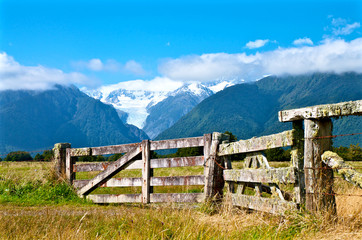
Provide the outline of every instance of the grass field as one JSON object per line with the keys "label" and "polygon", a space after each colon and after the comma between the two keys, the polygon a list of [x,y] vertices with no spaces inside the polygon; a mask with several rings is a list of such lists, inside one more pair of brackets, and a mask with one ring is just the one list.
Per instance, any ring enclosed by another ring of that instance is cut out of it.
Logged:
{"label": "grass field", "polygon": [[[17,163],[1,162],[0,167],[0,239],[362,239],[362,197],[356,196],[336,196],[338,219],[331,219],[322,215],[313,215],[306,213],[290,213],[283,217],[232,208],[227,196],[222,204],[218,205],[202,204],[153,204],[149,205],[133,204],[109,205],[96,205],[78,198],[69,186],[63,183],[53,181],[51,177],[51,163],[23,162]],[[362,195],[362,190],[351,185],[337,176],[335,180],[335,192],[343,194]],[[177,175],[193,175],[202,174],[202,168],[186,169],[175,169],[171,171],[164,169],[154,173],[158,176]],[[140,176],[138,170],[121,173],[129,177]],[[279,167],[289,163],[271,163]],[[360,167],[362,163],[350,163],[356,167]],[[83,175],[78,177],[83,178],[92,177]],[[233,166],[237,167],[238,163]]]}

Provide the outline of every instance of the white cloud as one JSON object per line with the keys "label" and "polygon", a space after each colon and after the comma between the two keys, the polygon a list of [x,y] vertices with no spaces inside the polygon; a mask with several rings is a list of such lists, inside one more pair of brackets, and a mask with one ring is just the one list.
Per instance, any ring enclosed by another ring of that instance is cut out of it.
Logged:
{"label": "white cloud", "polygon": [[293,44],[296,45],[313,45],[313,43],[311,39],[306,37],[302,38],[300,38],[293,41]]}
{"label": "white cloud", "polygon": [[[325,27],[325,31],[330,31],[332,36],[336,36],[349,35],[354,32],[357,28],[360,28],[360,24],[359,22],[349,23],[348,22],[346,19],[340,18],[333,18],[333,16],[329,16],[329,18],[332,18],[330,26]],[[326,35],[326,37],[331,37],[327,35]]]}
{"label": "white cloud", "polygon": [[255,65],[255,62],[259,59],[259,54],[247,56],[245,53],[239,54],[215,53],[217,54],[204,54],[200,56],[197,55],[184,57],[170,60],[160,65],[159,68],[160,73],[171,79],[179,81],[202,81],[202,82],[215,80],[219,78],[230,78],[242,75],[247,73],[249,68],[252,72],[254,67],[248,65]]}
{"label": "white cloud", "polygon": [[91,70],[96,71],[100,71],[104,68],[103,64],[100,59],[91,59],[88,64],[87,67]]}
{"label": "white cloud", "polygon": [[130,72],[136,75],[145,75],[145,73],[146,73],[141,64],[140,64],[133,60],[131,60],[127,62],[124,67],[125,70]]}
{"label": "white cloud", "polygon": [[70,64],[77,70],[82,70],[86,69],[92,71],[99,71],[120,72],[131,73],[137,75],[145,75],[146,73],[141,64],[133,60],[128,61],[124,65],[112,59],[108,59],[106,62],[102,62],[99,58],[95,58],[88,61],[75,61]]}
{"label": "white cloud", "polygon": [[254,41],[249,41],[245,46],[250,49],[253,49],[262,47],[270,41],[270,40],[267,39],[263,40],[259,39]]}
{"label": "white cloud", "polygon": [[351,34],[354,30],[360,27],[360,23],[359,22],[355,22],[351,24],[346,24],[345,26],[336,28],[333,29],[333,33],[336,35],[347,35]]}
{"label": "white cloud", "polygon": [[24,66],[15,61],[13,57],[9,56],[4,52],[0,54],[0,90],[45,90],[53,88],[55,84],[65,85],[76,84],[81,84],[88,85],[94,83],[84,75],[80,73],[75,72],[69,73],[65,73],[59,69],[47,68],[43,66]]}
{"label": "white cloud", "polygon": [[331,72],[340,73],[350,71],[362,73],[362,38],[358,38],[349,42],[340,39],[334,40],[328,39],[319,45],[315,46],[307,46],[287,48],[280,48],[276,50],[260,53],[248,55],[244,53],[234,54],[221,53],[197,55],[168,60],[159,66],[160,73],[169,78],[179,81],[200,81],[204,82],[211,81],[223,78],[242,78],[248,81],[253,81],[265,75],[272,74],[278,75],[285,74],[301,74],[313,72]]}
{"label": "white cloud", "polygon": [[155,77],[154,79],[148,80],[140,80],[142,79],[123,82],[122,82],[115,84],[102,86],[100,89],[107,95],[108,94],[112,91],[116,89],[134,90],[151,91],[167,91],[165,92],[173,91],[182,86],[184,84],[181,82],[172,80],[168,78],[164,77]]}

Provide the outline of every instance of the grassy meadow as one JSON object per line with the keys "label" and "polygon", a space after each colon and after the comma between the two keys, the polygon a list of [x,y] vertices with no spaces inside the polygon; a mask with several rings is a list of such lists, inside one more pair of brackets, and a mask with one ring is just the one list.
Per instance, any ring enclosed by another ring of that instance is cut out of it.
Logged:
{"label": "grassy meadow", "polygon": [[[97,205],[77,197],[73,190],[64,182],[53,180],[51,163],[45,162],[0,162],[0,239],[362,239],[362,197],[336,195],[338,219],[332,219],[325,215],[314,215],[306,213],[294,212],[288,213],[284,216],[276,216],[264,213],[254,212],[231,207],[230,201],[227,194],[223,203],[218,205],[204,204],[123,204]],[[155,169],[155,176],[197,175],[203,172],[202,167],[189,168]],[[335,183],[335,192],[343,194],[362,195],[362,189],[355,187],[336,176]],[[186,189],[162,188],[156,190],[160,192],[175,191],[192,192],[203,191],[199,187]],[[140,177],[140,170],[129,170],[120,172],[119,177]],[[79,173],[76,179],[85,179],[91,177],[97,173]],[[289,164],[271,162],[271,165],[281,167]],[[362,167],[360,162],[349,163],[356,167]],[[241,163],[235,162],[233,167],[238,168]]]}

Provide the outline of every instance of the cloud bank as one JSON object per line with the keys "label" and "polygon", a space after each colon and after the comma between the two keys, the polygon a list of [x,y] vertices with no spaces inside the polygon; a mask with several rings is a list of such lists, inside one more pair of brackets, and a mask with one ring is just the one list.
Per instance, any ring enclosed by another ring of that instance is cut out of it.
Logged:
{"label": "cloud bank", "polygon": [[52,89],[55,84],[65,85],[76,84],[82,84],[87,85],[93,82],[84,75],[80,73],[75,72],[69,73],[65,73],[59,69],[47,68],[43,66],[22,66],[17,62],[10,56],[3,52],[4,53],[0,53],[0,91],[5,90],[45,90]]}
{"label": "cloud bank", "polygon": [[[150,80],[135,80],[122,82],[115,85],[105,86],[112,90],[116,87],[131,90],[172,91],[181,86],[183,82],[209,82],[222,79],[243,79],[247,81],[254,81],[267,75],[302,74],[317,72],[331,72],[335,73],[352,72],[362,73],[362,38],[358,38],[351,41],[340,39],[326,39],[318,45],[309,45],[313,42],[308,38],[301,38],[294,41],[295,47],[283,48],[265,52],[252,54],[240,53],[235,54],[219,53],[186,56],[178,58],[165,60],[158,68],[159,75]],[[65,85],[74,84],[94,88],[95,82],[83,74],[77,72],[65,73],[61,70],[42,66],[23,66],[5,53],[0,53],[0,90],[44,90],[51,89],[56,84]],[[105,69],[112,69],[119,70],[119,63],[109,61],[104,63],[98,59],[93,59],[87,62],[87,66],[94,71],[101,71]],[[130,61],[121,67],[141,73],[143,69],[136,61]]]}
{"label": "cloud bank", "polygon": [[284,48],[280,48],[272,51],[247,55],[246,53],[233,54],[221,53],[187,56],[175,59],[168,60],[159,66],[159,72],[168,78],[179,81],[199,81],[203,82],[212,81],[223,78],[242,78],[248,81],[252,81],[260,78],[265,75],[302,74],[316,72],[330,72],[339,73],[352,71],[362,73],[362,38],[358,38],[349,42],[341,39],[326,40],[319,45]]}

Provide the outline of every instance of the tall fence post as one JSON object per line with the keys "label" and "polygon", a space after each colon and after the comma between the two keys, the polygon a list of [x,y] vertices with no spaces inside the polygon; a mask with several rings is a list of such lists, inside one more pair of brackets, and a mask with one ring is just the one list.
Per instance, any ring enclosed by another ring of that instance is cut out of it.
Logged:
{"label": "tall fence post", "polygon": [[225,183],[223,176],[223,167],[224,165],[222,157],[218,157],[217,154],[219,143],[222,142],[223,138],[228,139],[229,135],[224,134],[216,132],[212,134],[204,134],[204,154],[205,168],[204,166],[205,184],[204,190],[205,196],[205,201],[213,200],[213,198],[220,199],[223,194],[223,190]]}
{"label": "tall fence post", "polygon": [[150,168],[151,155],[150,148],[150,141],[148,140],[143,140],[142,143],[142,160],[143,164],[142,171],[142,202],[145,203],[150,203],[150,195],[153,191],[152,187],[150,186],[150,182],[151,178],[153,175],[153,169]]}
{"label": "tall fence post", "polygon": [[332,146],[331,138],[323,138],[323,137],[332,135],[332,121],[328,118],[323,119],[304,119],[305,135],[304,160],[305,181],[306,197],[306,209],[310,211],[328,211],[332,214],[336,214],[336,208],[335,197],[332,190],[333,184],[333,171],[322,162],[321,155],[326,151],[331,150]]}
{"label": "tall fence post", "polygon": [[305,189],[304,166],[304,137],[303,120],[299,120],[297,121],[293,121],[293,145],[291,149],[291,159],[293,167],[296,169],[296,179],[297,181],[294,188],[294,192],[295,202],[298,204],[305,204]]}
{"label": "tall fence post", "polygon": [[73,183],[74,177],[75,179],[75,174],[73,170],[73,166],[75,162],[75,157],[72,157],[71,154],[71,148],[66,148],[66,177],[70,185],[74,184]]}
{"label": "tall fence post", "polygon": [[56,175],[58,179],[65,179],[66,177],[66,148],[70,148],[72,144],[68,143],[58,143],[56,144],[55,144],[53,149],[54,157],[54,167],[55,175]]}

